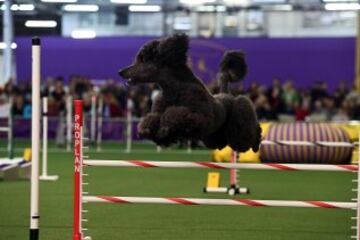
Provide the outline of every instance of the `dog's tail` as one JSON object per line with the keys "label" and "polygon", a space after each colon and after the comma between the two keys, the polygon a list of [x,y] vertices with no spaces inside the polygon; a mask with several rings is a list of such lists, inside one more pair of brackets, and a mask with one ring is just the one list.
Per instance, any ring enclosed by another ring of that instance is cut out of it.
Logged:
{"label": "dog's tail", "polygon": [[218,78],[220,85],[220,92],[223,93],[227,93],[228,91],[228,83],[231,82],[235,82],[243,80],[243,79],[247,73],[247,65],[245,59],[245,54],[241,51],[227,51],[224,55],[222,60],[220,64],[220,70],[218,74]]}

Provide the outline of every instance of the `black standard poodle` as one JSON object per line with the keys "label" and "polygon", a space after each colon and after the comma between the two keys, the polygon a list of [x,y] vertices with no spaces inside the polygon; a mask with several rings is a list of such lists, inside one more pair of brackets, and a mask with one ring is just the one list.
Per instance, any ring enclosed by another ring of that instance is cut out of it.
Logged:
{"label": "black standard poodle", "polygon": [[119,71],[119,75],[128,81],[128,84],[157,83],[161,89],[161,93],[153,103],[151,112],[146,115],[138,125],[138,133],[140,137],[149,139],[162,146],[168,146],[181,140],[201,140],[210,149],[220,149],[228,145],[235,150],[243,152],[251,148],[257,152],[261,139],[261,130],[252,104],[246,97],[240,96],[234,97],[227,93],[227,83],[242,80],[246,74],[247,68],[243,53],[238,51],[230,51],[225,54],[221,62],[218,77],[221,87],[221,93],[212,95],[200,79],[196,77],[187,64],[187,54],[189,47],[189,40],[186,34],[178,34],[146,43],[139,51],[133,64]]}

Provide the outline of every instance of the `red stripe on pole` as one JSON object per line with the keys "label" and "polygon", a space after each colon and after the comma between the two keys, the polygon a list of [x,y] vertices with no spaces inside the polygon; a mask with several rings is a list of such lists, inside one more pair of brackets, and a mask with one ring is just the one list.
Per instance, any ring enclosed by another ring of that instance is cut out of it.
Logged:
{"label": "red stripe on pole", "polygon": [[329,204],[324,202],[316,201],[305,201],[305,202],[313,205],[318,207],[325,208],[338,208],[337,206]]}
{"label": "red stripe on pole", "polygon": [[205,162],[193,162],[199,165],[204,166],[209,168],[220,169],[225,169],[225,168],[216,164]]}
{"label": "red stripe on pole", "polygon": [[[230,171],[230,186],[233,186],[235,187],[239,184],[236,181],[236,179],[237,169],[231,168]],[[236,151],[233,151],[232,156],[231,163],[236,163],[237,161],[237,155],[238,155]]]}
{"label": "red stripe on pole", "polygon": [[265,164],[263,164],[274,168],[276,168],[282,170],[287,170],[291,171],[296,170],[298,169],[287,166],[279,164],[269,163]]}
{"label": "red stripe on pole", "polygon": [[156,167],[158,166],[148,163],[141,161],[133,160],[128,162],[130,162],[130,163],[135,165],[148,168],[149,167]]}
{"label": "red stripe on pole", "polygon": [[268,205],[265,205],[259,202],[253,200],[245,199],[234,199],[232,200],[248,205],[253,206],[264,207]]}
{"label": "red stripe on pole", "polygon": [[165,198],[167,199],[174,202],[185,205],[198,205],[198,203],[194,202],[181,198]]}
{"label": "red stripe on pole", "polygon": [[358,169],[358,167],[354,165],[335,165],[338,167],[346,169],[352,171],[357,171]]}
{"label": "red stripe on pole", "polygon": [[105,200],[108,201],[115,203],[123,204],[127,204],[131,203],[131,202],[124,200],[120,198],[111,197],[107,196],[97,196],[97,197]]}
{"label": "red stripe on pole", "polygon": [[83,105],[81,100],[75,100],[74,103],[75,108],[74,125],[74,211],[73,234],[73,240],[82,240],[81,219],[81,193],[82,195],[81,186],[81,178],[82,158],[81,151],[82,151],[81,147],[82,138],[81,134],[81,130],[83,118]]}

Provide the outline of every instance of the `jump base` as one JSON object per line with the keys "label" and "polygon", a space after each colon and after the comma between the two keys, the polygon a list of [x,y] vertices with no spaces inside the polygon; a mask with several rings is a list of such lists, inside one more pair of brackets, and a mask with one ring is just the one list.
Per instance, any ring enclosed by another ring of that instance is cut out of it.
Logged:
{"label": "jump base", "polygon": [[205,187],[204,190],[205,193],[226,193],[230,195],[243,194],[249,194],[250,192],[249,188],[233,187],[219,187],[217,188]]}
{"label": "jump base", "polygon": [[41,180],[46,181],[57,181],[59,177],[56,175],[51,176],[47,175],[42,175],[38,178]]}

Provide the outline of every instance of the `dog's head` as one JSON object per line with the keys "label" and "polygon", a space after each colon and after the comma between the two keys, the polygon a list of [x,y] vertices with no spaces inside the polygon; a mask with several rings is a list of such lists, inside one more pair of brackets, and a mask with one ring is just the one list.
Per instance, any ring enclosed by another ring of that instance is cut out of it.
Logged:
{"label": "dog's head", "polygon": [[133,84],[153,82],[157,82],[158,77],[161,76],[164,69],[178,68],[186,66],[187,58],[187,52],[189,45],[189,40],[186,34],[178,34],[162,39],[158,40],[154,40],[145,44],[140,50],[137,55],[133,64],[127,67],[120,70],[119,75],[123,78],[127,80],[129,84]]}

